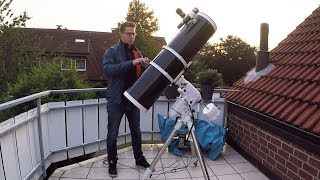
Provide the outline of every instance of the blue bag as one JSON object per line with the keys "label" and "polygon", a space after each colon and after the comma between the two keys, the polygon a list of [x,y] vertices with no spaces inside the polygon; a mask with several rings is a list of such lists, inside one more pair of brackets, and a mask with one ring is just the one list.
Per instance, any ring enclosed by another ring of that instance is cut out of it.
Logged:
{"label": "blue bag", "polygon": [[[195,136],[202,151],[208,152],[209,158],[214,161],[220,154],[224,145],[225,141],[225,133],[226,133],[225,129],[215,124],[208,122],[204,120],[195,120]],[[162,142],[166,142],[173,130],[175,125],[175,121],[171,119],[165,119],[162,115],[158,114],[158,122],[161,134],[161,138]],[[169,146],[169,152],[181,157],[182,155],[182,151],[179,147],[179,142],[177,139],[173,139]],[[183,127],[179,130],[178,130],[176,135],[185,134],[189,133],[187,127]]]}

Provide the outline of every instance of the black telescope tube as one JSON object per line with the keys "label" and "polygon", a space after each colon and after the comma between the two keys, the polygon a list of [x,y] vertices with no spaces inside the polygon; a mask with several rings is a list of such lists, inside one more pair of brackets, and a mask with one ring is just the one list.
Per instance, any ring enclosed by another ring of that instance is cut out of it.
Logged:
{"label": "black telescope tube", "polygon": [[174,80],[180,75],[183,70],[187,68],[187,65],[191,60],[216,31],[217,27],[213,20],[205,14],[200,12],[195,15],[181,30],[169,44],[163,48],[150,64],[150,65],[142,75],[129,90],[125,91],[124,95],[137,107],[141,110],[146,111],[150,108],[163,92],[169,85],[175,83]]}

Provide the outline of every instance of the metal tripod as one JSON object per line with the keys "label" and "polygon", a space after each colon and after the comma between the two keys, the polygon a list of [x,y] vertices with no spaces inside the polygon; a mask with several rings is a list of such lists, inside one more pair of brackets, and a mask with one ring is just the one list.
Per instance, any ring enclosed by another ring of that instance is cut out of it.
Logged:
{"label": "metal tripod", "polygon": [[155,170],[155,166],[175,136],[176,132],[183,126],[181,125],[187,125],[188,129],[188,134],[192,134],[191,135],[193,141],[190,143],[191,147],[192,155],[197,157],[205,179],[206,180],[210,179],[200,153],[199,147],[195,136],[194,123],[195,117],[194,119],[193,111],[191,107],[196,103],[202,100],[200,92],[188,81],[181,75],[180,78],[174,83],[179,86],[178,91],[180,95],[169,111],[169,117],[178,117],[175,125],[173,131],[163,146],[160,151],[152,162],[149,168],[147,168],[142,178],[143,180],[149,177],[151,177],[151,173]]}
{"label": "metal tripod", "polygon": [[176,132],[181,128],[183,124],[186,124],[188,128],[188,132],[191,134],[192,140],[190,144],[193,157],[195,152],[199,162],[199,163],[203,173],[204,177],[205,180],[209,180],[210,179],[206,168],[201,155],[200,152],[200,151],[196,138],[194,130],[193,122],[194,118],[186,118],[183,122],[179,117],[173,129],[173,130],[169,137],[155,158],[152,162],[149,168],[147,168],[142,178],[142,180],[146,179],[147,178],[151,178],[152,173],[155,169],[155,167],[157,163],[160,159],[162,155],[166,150],[166,149],[169,145],[175,136]]}

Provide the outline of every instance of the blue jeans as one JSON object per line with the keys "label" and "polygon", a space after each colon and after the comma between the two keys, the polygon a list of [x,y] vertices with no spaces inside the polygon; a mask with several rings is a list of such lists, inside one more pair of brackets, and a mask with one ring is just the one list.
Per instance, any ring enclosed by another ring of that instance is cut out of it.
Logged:
{"label": "blue jeans", "polygon": [[123,116],[125,114],[128,120],[131,133],[132,145],[134,154],[134,158],[137,159],[142,158],[143,154],[141,147],[141,141],[140,118],[140,110],[127,100],[123,100],[120,104],[114,103],[107,103],[108,121],[107,147],[108,158],[109,162],[111,160],[117,161],[117,140],[119,128],[120,123]]}

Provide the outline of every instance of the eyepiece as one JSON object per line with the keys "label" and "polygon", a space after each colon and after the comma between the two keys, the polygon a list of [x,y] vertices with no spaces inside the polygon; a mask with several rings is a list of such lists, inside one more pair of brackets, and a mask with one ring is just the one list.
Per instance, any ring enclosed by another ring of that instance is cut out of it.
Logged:
{"label": "eyepiece", "polygon": [[183,20],[177,27],[179,29],[184,25],[188,23],[199,11],[198,8],[194,7],[196,8],[193,8],[193,9],[187,16],[179,7],[176,11],[177,14],[181,16]]}
{"label": "eyepiece", "polygon": [[179,8],[178,9],[177,7],[176,12],[181,18],[183,18],[187,15]]}
{"label": "eyepiece", "polygon": [[199,9],[195,7],[192,11],[196,14],[199,12]]}

